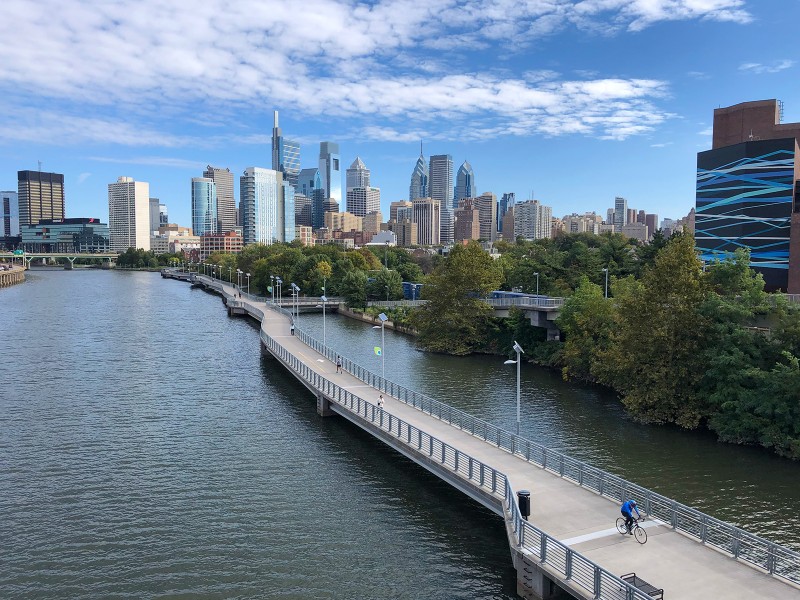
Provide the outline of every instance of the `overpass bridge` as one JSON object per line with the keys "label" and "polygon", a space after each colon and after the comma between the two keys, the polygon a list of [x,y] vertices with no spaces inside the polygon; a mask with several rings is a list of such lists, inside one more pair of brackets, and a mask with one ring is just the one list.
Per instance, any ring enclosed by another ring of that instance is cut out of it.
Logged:
{"label": "overpass bridge", "polygon": [[[565,302],[565,298],[555,297],[521,297],[517,298],[487,298],[482,300],[493,308],[496,317],[503,318],[509,317],[511,308],[515,307],[523,311],[529,319],[532,326],[547,329],[547,341],[560,339],[560,331],[555,323]],[[368,306],[374,306],[390,308],[403,307],[416,307],[421,306],[428,302],[427,300],[400,300],[398,301],[377,301],[367,302]]]}
{"label": "overpass bridge", "polygon": [[[200,275],[195,282],[221,295],[229,313],[244,315],[259,320],[261,346],[314,395],[320,416],[342,416],[502,517],[517,575],[517,592],[526,599],[552,600],[557,598],[643,600],[661,596],[671,599],[800,599],[800,554],[571,457],[511,433],[454,408],[392,382],[343,357],[343,373],[335,372],[336,353],[298,327],[295,335],[289,334],[290,312],[262,298],[239,293],[231,286]],[[614,526],[620,500],[635,497],[647,514],[648,543],[640,545],[630,536],[618,534]],[[532,513],[529,521],[520,513],[516,491],[530,490]],[[377,406],[379,393],[385,397],[385,407]],[[636,578],[622,576],[636,572]]]}
{"label": "overpass bridge", "polygon": [[68,268],[72,268],[73,264],[76,259],[99,259],[110,262],[109,264],[118,258],[118,253],[85,253],[77,252],[65,253],[27,252],[21,255],[16,255],[12,253],[0,252],[0,261],[7,260],[15,261],[20,260],[25,264],[26,268],[30,268],[31,262],[37,259],[54,259],[63,258],[68,260],[69,264]]}

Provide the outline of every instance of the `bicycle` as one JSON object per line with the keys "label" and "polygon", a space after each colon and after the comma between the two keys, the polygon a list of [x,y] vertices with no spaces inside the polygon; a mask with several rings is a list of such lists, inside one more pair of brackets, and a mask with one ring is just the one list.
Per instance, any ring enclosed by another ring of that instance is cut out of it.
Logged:
{"label": "bicycle", "polygon": [[[632,532],[637,542],[643,545],[647,540],[647,534],[645,529],[639,525],[639,521],[644,519],[644,517],[633,519]],[[625,518],[619,517],[616,521],[616,527],[619,532],[624,535],[629,533]]]}

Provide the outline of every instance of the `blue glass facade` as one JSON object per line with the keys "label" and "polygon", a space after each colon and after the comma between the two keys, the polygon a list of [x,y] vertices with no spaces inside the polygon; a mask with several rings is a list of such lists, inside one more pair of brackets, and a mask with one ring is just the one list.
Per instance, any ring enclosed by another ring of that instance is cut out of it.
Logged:
{"label": "blue glass facade", "polygon": [[284,181],[282,185],[283,189],[283,210],[284,232],[283,242],[292,242],[295,238],[295,201],[294,197],[295,191],[294,187],[290,182]]}
{"label": "blue glass facade", "polygon": [[192,178],[192,226],[194,235],[200,236],[201,235],[214,234],[219,232],[219,225],[216,184],[212,179],[206,178]]}
{"label": "blue glass facade", "polygon": [[790,233],[797,177],[795,138],[782,139],[746,142],[699,153],[697,164],[695,240],[703,260],[712,261],[727,258],[738,248],[749,248],[751,253],[751,266],[762,274],[769,290],[788,290]]}

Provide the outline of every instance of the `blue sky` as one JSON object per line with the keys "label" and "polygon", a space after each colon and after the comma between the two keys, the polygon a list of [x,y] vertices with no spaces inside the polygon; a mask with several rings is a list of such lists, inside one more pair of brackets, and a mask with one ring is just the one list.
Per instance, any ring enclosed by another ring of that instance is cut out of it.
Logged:
{"label": "blue sky", "polygon": [[205,164],[230,168],[237,176],[248,166],[271,167],[270,142],[273,109],[279,110],[283,135],[300,139],[302,166],[316,166],[320,140],[339,142],[345,167],[359,155],[371,170],[373,185],[381,188],[385,215],[391,201],[405,199],[422,138],[425,155],[451,153],[455,171],[466,158],[473,166],[479,191],[515,192],[519,200],[534,196],[553,207],[554,216],[594,210],[604,215],[616,195],[626,196],[631,207],[678,219],[693,206],[696,152],[710,148],[713,108],[773,97],[785,101],[785,121],[800,121],[800,51],[796,37],[800,0],[495,0],[456,2],[449,0],[393,0],[388,2],[235,0],[205,0],[197,6],[175,0],[5,0],[0,31],[0,189],[16,189],[16,171],[37,168],[66,174],[67,215],[107,218],[107,185],[122,174],[150,182],[151,194],[167,204],[171,222],[190,225],[190,178],[201,175]]}

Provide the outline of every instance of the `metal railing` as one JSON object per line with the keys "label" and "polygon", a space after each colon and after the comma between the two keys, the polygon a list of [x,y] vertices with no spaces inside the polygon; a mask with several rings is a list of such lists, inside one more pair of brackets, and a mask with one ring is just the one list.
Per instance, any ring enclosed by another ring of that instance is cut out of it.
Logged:
{"label": "metal railing", "polygon": [[[710,545],[735,558],[759,567],[770,573],[800,585],[800,553],[774,543],[634,483],[500,428],[458,409],[385,379],[326,346],[298,327],[295,334],[304,343],[333,362],[340,356],[343,369],[367,384],[419,410],[454,426],[582,487],[619,502],[635,497],[646,513],[704,544]],[[267,303],[269,307],[291,318],[291,312]]]}
{"label": "metal railing", "polygon": [[[564,298],[487,298],[482,300],[494,308],[513,307],[513,306],[522,307],[527,307],[547,309],[547,308],[554,309],[563,307],[565,300]],[[403,307],[417,307],[426,304],[429,300],[411,300],[381,301],[368,301],[366,306],[374,306],[390,308]]]}
{"label": "metal railing", "polygon": [[[500,498],[512,519],[516,543],[532,555],[568,580],[592,593],[595,598],[614,600],[648,600],[649,596],[522,519],[510,482],[503,473],[412,425],[387,411],[344,389],[315,371],[269,336],[262,328],[260,337],[270,352],[296,373],[314,389],[323,393],[326,397],[372,424],[414,450],[448,469],[473,485]],[[289,310],[274,308],[289,317]]]}

